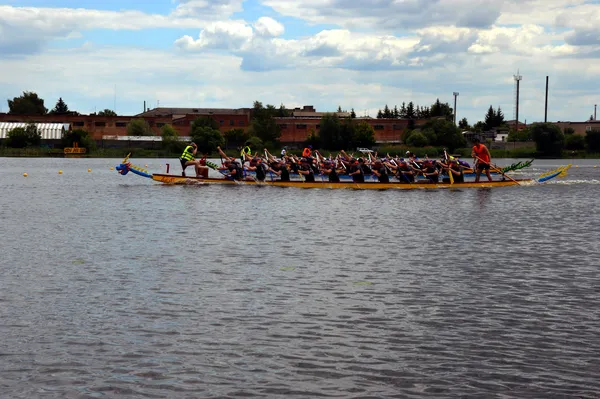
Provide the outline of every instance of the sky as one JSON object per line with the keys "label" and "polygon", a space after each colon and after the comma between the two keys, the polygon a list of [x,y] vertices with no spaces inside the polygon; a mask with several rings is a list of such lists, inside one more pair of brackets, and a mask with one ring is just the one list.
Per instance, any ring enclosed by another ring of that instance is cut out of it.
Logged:
{"label": "sky", "polygon": [[419,105],[429,105],[439,99],[452,105],[457,91],[457,121],[465,117],[472,124],[483,119],[489,106],[502,109],[506,120],[515,119],[515,75],[521,75],[519,119],[528,123],[544,120],[545,76],[549,76],[548,121],[583,121],[589,119],[600,100],[600,0],[181,0],[0,0],[0,112],[8,112],[7,100],[21,95],[23,91],[37,92],[51,110],[60,96],[71,109],[84,114],[112,108],[121,116],[142,113],[145,101],[147,107],[250,108],[254,101],[291,108],[312,105],[319,111],[354,110],[358,116],[375,116],[386,104],[391,107],[412,101]]}

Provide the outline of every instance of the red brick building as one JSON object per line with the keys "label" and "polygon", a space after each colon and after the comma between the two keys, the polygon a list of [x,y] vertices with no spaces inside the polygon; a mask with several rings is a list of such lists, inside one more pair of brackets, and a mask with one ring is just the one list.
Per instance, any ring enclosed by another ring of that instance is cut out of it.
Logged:
{"label": "red brick building", "polygon": [[[289,117],[274,118],[281,129],[281,133],[280,142],[288,144],[299,143],[305,141],[312,132],[319,133],[321,116],[310,117],[308,116],[293,116]],[[357,123],[365,121],[372,126],[375,132],[375,138],[376,142],[381,144],[388,143],[402,143],[402,135],[409,125],[409,119],[386,119],[364,118],[357,118],[353,120]],[[414,121],[418,124],[424,121]]]}
{"label": "red brick building", "polygon": [[[203,108],[155,108],[134,116],[63,115],[13,115],[0,113],[0,122],[62,123],[70,125],[70,129],[82,129],[88,131],[94,140],[99,140],[113,136],[127,136],[127,126],[131,120],[140,119],[146,120],[154,134],[158,136],[163,125],[170,124],[177,130],[180,136],[189,136],[192,122],[199,117],[210,117],[216,121],[220,131],[224,133],[232,129],[246,129],[251,125],[252,112],[251,108],[229,109]],[[310,105],[302,108],[297,108],[292,111],[292,116],[274,118],[281,129],[281,142],[287,144],[301,143],[307,139],[311,132],[319,133],[321,119],[326,113],[317,111]],[[380,143],[400,143],[403,132],[407,129],[410,120],[404,119],[378,119],[366,117],[364,118],[355,118],[355,122],[364,121],[368,123],[374,128],[376,141]],[[333,113],[342,119],[351,116],[346,112]],[[419,120],[416,124],[424,122]]]}

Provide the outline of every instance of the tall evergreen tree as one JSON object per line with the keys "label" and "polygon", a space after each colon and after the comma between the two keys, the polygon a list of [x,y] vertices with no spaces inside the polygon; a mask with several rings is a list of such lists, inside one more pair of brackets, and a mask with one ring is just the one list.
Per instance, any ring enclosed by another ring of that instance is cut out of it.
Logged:
{"label": "tall evergreen tree", "polygon": [[416,115],[414,105],[412,101],[410,101],[406,109],[406,117],[410,119],[415,119]]}
{"label": "tall evergreen tree", "polygon": [[382,119],[383,117],[383,112],[380,110],[378,110],[377,117],[377,119]]}
{"label": "tall evergreen tree", "polygon": [[384,118],[391,118],[392,114],[390,110],[390,109],[387,104],[386,104],[384,108],[383,115]]}
{"label": "tall evergreen tree", "polygon": [[497,119],[496,115],[496,111],[493,108],[491,104],[485,116],[484,123],[486,131],[492,129],[497,126],[495,124]]}
{"label": "tall evergreen tree", "polygon": [[399,113],[400,113],[400,118],[407,118],[407,111],[405,102],[403,102]]}
{"label": "tall evergreen tree", "polygon": [[351,111],[350,117],[352,118],[356,118],[356,114],[354,110],[354,108],[352,108]]}
{"label": "tall evergreen tree", "polygon": [[501,106],[499,106],[496,112],[495,117],[495,127],[499,127],[503,125],[504,123],[504,115],[500,107]]}
{"label": "tall evergreen tree", "polygon": [[69,113],[69,109],[67,105],[63,100],[61,96],[55,106],[50,112],[50,114],[57,114],[57,115]]}
{"label": "tall evergreen tree", "polygon": [[393,117],[397,119],[398,117],[399,119],[399,111],[397,106],[395,104],[393,112]]}

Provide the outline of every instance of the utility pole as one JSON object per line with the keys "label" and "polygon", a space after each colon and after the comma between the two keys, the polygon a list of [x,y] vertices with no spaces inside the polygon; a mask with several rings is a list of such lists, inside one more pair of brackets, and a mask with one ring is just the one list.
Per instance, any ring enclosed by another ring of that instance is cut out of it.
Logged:
{"label": "utility pole", "polygon": [[515,127],[515,131],[518,131],[519,119],[519,97],[520,81],[522,80],[522,76],[517,71],[517,75],[514,75],[514,79],[516,83],[516,110]]}
{"label": "utility pole", "polygon": [[456,113],[457,105],[457,96],[460,94],[457,92],[453,92],[454,98],[454,123],[456,127],[456,117],[457,111]]}
{"label": "utility pole", "polygon": [[594,120],[598,120],[596,118],[596,109],[597,105],[595,103],[594,108]]}
{"label": "utility pole", "polygon": [[546,76],[546,83],[545,100],[545,115],[544,122],[547,123],[547,118],[548,100],[548,86],[549,78],[550,77]]}

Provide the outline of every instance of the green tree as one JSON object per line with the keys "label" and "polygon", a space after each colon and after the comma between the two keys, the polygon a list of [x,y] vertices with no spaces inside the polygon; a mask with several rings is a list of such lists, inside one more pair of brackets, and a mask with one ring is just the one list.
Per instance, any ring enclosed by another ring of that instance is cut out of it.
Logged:
{"label": "green tree", "polygon": [[259,137],[264,143],[276,143],[281,135],[280,128],[273,117],[277,115],[277,109],[272,105],[263,106],[261,102],[255,101],[253,105],[252,114],[252,121],[249,130],[250,135]]}
{"label": "green tree", "polygon": [[321,119],[320,124],[319,135],[320,139],[320,143],[324,149],[331,150],[338,150],[342,148],[343,144],[341,136],[341,124],[339,119],[336,114],[325,113]]}
{"label": "green tree", "polygon": [[57,115],[66,114],[70,112],[68,107],[66,103],[64,102],[62,98],[61,99],[60,97],[55,106],[50,112],[50,114],[55,114]]}
{"label": "green tree", "polygon": [[246,146],[250,147],[253,153],[261,152],[264,147],[264,143],[263,142],[259,137],[255,136],[251,136],[244,142],[244,146]]}
{"label": "green tree", "polygon": [[412,101],[410,102],[409,102],[407,107],[406,110],[406,115],[405,117],[409,119],[415,119],[416,115],[414,105]]}
{"label": "green tree", "polygon": [[362,121],[355,126],[355,130],[353,140],[353,146],[358,147],[369,148],[375,144],[375,132],[372,126],[368,122]]}
{"label": "green tree", "polygon": [[291,116],[291,111],[285,108],[284,104],[280,104],[280,105],[277,116],[280,117],[287,117]]}
{"label": "green tree", "polygon": [[504,117],[504,115],[500,107],[500,105],[495,113],[495,118],[494,122],[495,126],[493,127],[499,127],[505,124]]}
{"label": "green tree", "polygon": [[314,149],[322,147],[321,146],[321,139],[319,133],[317,133],[315,129],[311,127],[308,132],[308,135],[304,143],[305,146],[311,145]]}
{"label": "green tree", "polygon": [[148,123],[145,119],[140,118],[138,119],[134,119],[129,122],[127,126],[127,135],[132,136],[152,136],[153,133]]}
{"label": "green tree", "polygon": [[486,129],[485,123],[480,121],[479,121],[473,125],[472,131],[473,129],[473,131],[481,133],[482,132]]}
{"label": "green tree", "polygon": [[405,102],[403,102],[399,112],[399,117],[402,118],[407,118],[407,110]]}
{"label": "green tree", "polygon": [[35,146],[39,146],[41,142],[41,135],[38,130],[35,124],[29,124],[24,128],[15,128],[8,132],[6,142],[6,146],[13,148],[22,148]]}
{"label": "green tree", "polygon": [[529,129],[530,128],[526,128],[518,131],[511,129],[507,137],[507,141],[510,142],[526,142],[531,140],[531,133]]}
{"label": "green tree", "polygon": [[117,113],[114,111],[109,109],[105,109],[101,111],[96,115],[101,116],[117,116]]}
{"label": "green tree", "polygon": [[535,123],[529,126],[532,138],[536,143],[536,149],[542,156],[553,157],[560,157],[564,146],[565,138],[561,130],[557,125],[550,123]]}
{"label": "green tree", "polygon": [[593,152],[600,152],[600,130],[598,129],[593,129],[590,131],[586,132],[586,138],[585,136],[586,143],[588,147],[588,151]]}
{"label": "green tree", "polygon": [[392,112],[388,106],[387,103],[384,108],[383,115],[384,118],[391,118],[393,114],[392,113]]}
{"label": "green tree", "polygon": [[208,126],[198,126],[194,128],[191,134],[192,139],[196,143],[198,147],[198,151],[203,154],[206,153],[212,153],[216,151],[218,146],[224,146],[224,138],[220,131],[212,128]]}
{"label": "green tree", "polygon": [[82,129],[75,129],[71,131],[65,131],[62,136],[61,141],[63,147],[74,147],[76,142],[79,147],[86,148],[88,153],[96,149],[96,143],[94,139],[90,136],[88,132]]}
{"label": "green tree", "polygon": [[423,133],[427,138],[430,145],[437,146],[442,146],[447,148],[451,151],[466,145],[466,141],[463,136],[459,128],[455,126],[452,121],[444,119],[433,119],[424,124]]}
{"label": "green tree", "polygon": [[180,139],[178,131],[170,124],[166,124],[161,127],[162,147],[164,149],[171,153],[182,153],[184,148],[184,143]]}
{"label": "green tree", "polygon": [[428,138],[422,132],[415,130],[416,131],[411,131],[406,137],[405,143],[409,146],[414,147],[423,147],[428,145],[429,143]]}
{"label": "green tree", "polygon": [[22,96],[18,97],[14,97],[12,101],[8,99],[9,114],[18,115],[43,115],[47,114],[48,110],[44,105],[44,99],[39,98],[37,94],[33,92],[29,92],[25,91]]}
{"label": "green tree", "polygon": [[458,127],[463,130],[467,130],[471,128],[470,127],[467,118],[465,117],[466,118],[462,118],[459,122]]}
{"label": "green tree", "polygon": [[232,129],[224,133],[224,136],[227,146],[235,147],[240,146],[249,139],[248,133],[243,129]]}
{"label": "green tree", "polygon": [[191,131],[194,131],[196,128],[201,127],[209,127],[215,130],[219,130],[219,123],[213,118],[209,116],[203,116],[195,119],[192,123],[191,127]]}
{"label": "green tree", "polygon": [[585,136],[581,135],[571,134],[565,136],[565,148],[568,150],[583,150],[585,149],[586,139],[585,141]]}
{"label": "green tree", "polygon": [[340,137],[340,149],[350,149],[354,147],[353,142],[355,135],[355,119],[351,117],[345,118],[340,122],[340,129],[339,133]]}
{"label": "green tree", "polygon": [[448,120],[453,120],[454,116],[453,114],[453,110],[448,103],[441,103],[439,97],[434,104],[430,107],[429,114],[430,117],[443,117]]}
{"label": "green tree", "polygon": [[161,127],[161,136],[164,140],[164,138],[173,137],[179,137],[179,133],[178,132],[173,126],[169,124],[166,124]]}
{"label": "green tree", "polygon": [[352,118],[356,118],[356,114],[353,108],[352,107],[350,117]]}
{"label": "green tree", "polygon": [[495,127],[496,127],[495,122],[496,124],[496,113],[491,104],[485,116],[484,122],[484,126],[485,130],[490,130]]}

